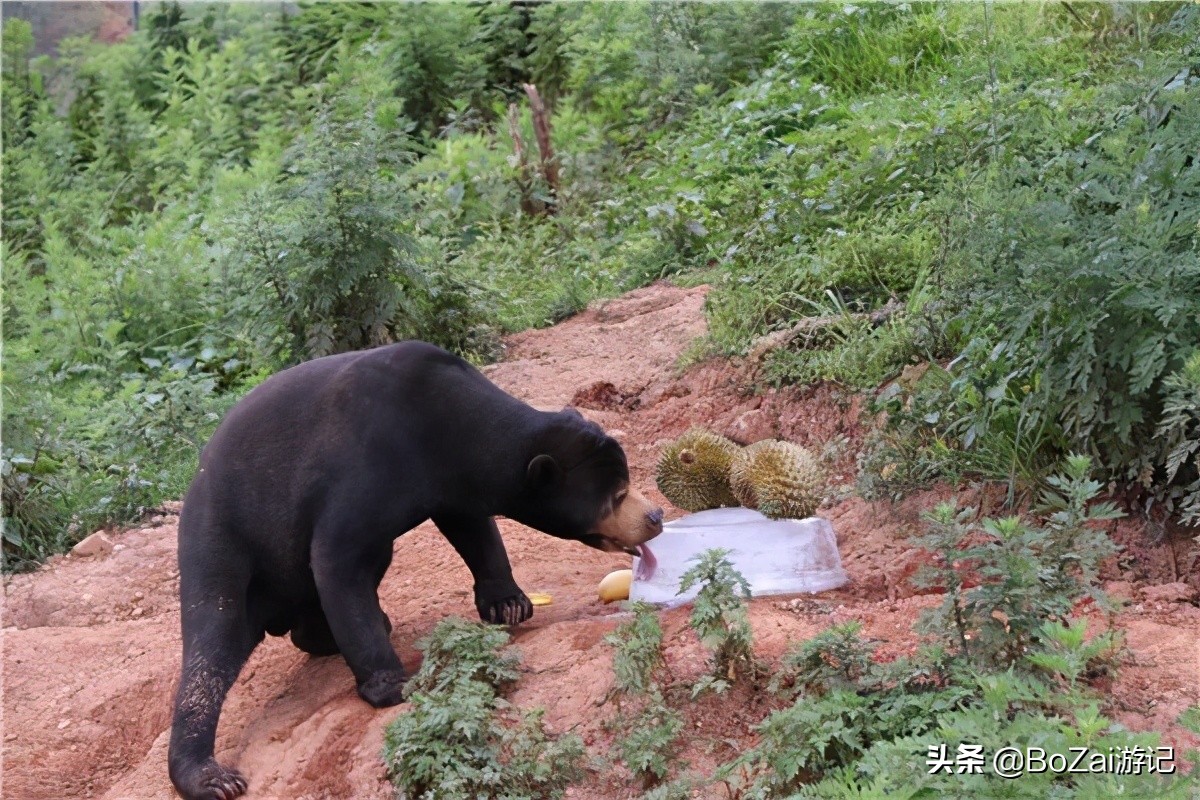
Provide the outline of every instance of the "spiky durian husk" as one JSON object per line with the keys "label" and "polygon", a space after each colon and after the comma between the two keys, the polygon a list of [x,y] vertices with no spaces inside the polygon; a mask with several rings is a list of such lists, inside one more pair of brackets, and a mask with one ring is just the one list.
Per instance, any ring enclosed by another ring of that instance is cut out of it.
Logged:
{"label": "spiky durian husk", "polygon": [[825,485],[825,476],[817,460],[809,451],[792,443],[776,440],[763,440],[741,450],[732,461],[730,469],[730,482],[733,493],[741,505],[758,510],[771,519],[789,518],[802,519],[811,516],[823,500]]}
{"label": "spiky durian husk", "polygon": [[738,446],[726,438],[700,428],[693,428],[671,443],[664,450],[657,465],[656,480],[659,489],[670,502],[686,511],[693,512],[722,507],[739,505],[729,486],[729,468],[734,456],[738,451]]}

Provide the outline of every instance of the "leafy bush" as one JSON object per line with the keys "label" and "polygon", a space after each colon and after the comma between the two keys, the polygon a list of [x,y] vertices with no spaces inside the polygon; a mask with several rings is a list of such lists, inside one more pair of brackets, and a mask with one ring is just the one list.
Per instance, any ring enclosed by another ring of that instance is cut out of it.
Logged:
{"label": "leafy bush", "polygon": [[621,760],[640,782],[644,788],[651,788],[661,783],[672,771],[673,761],[679,746],[679,737],[685,727],[682,716],[666,704],[661,694],[651,693],[638,713],[621,722],[622,731],[617,740],[617,747]]}
{"label": "leafy bush", "polygon": [[[587,107],[594,108],[603,123],[618,131],[621,139],[641,138],[647,128],[652,129],[684,116],[691,107],[743,81],[765,63],[797,12],[787,4],[696,4],[684,2],[634,3],[594,6],[574,23],[574,35],[566,47],[574,64],[566,86]],[[735,44],[727,35],[731,29],[742,32]]]}
{"label": "leafy bush", "polygon": [[1177,513],[1184,524],[1200,527],[1200,350],[1193,353],[1181,369],[1163,380],[1163,410],[1155,436],[1159,452],[1163,453],[1164,483],[1171,488],[1165,493],[1169,511]]}
{"label": "leafy bush", "polygon": [[1200,176],[1191,158],[1200,128],[1200,84],[1166,75],[1160,92],[1135,83],[1113,94],[1105,106],[1120,109],[1114,116],[1091,115],[1087,139],[1043,161],[1018,161],[1001,173],[990,174],[982,191],[972,186],[971,199],[957,217],[955,237],[962,237],[960,290],[968,301],[965,335],[969,338],[956,371],[956,382],[977,387],[982,401],[975,407],[958,407],[964,419],[964,444],[990,430],[1009,409],[1016,409],[1021,427],[1029,431],[1050,423],[1061,429],[1067,447],[1092,454],[1110,476],[1141,483],[1161,493],[1167,487],[1167,447],[1156,438],[1165,398],[1165,379],[1180,370],[1200,339],[1200,250],[1196,249],[1200,211],[1191,199],[1200,189]]}
{"label": "leafy bush", "polygon": [[662,650],[663,634],[656,609],[648,603],[638,601],[631,605],[632,619],[622,624],[612,633],[605,637],[605,642],[614,647],[613,664],[616,690],[629,695],[643,695],[658,687],[656,675],[664,666]]}
{"label": "leafy bush", "polygon": [[623,701],[620,711],[611,723],[614,730],[618,731],[617,750],[621,760],[646,788],[659,784],[667,777],[683,726],[682,716],[666,704],[659,676],[664,666],[662,650],[662,630],[655,607],[643,602],[634,602],[631,607],[634,617],[604,638],[614,649],[613,663],[616,691],[641,706],[635,714],[626,713]]}
{"label": "leafy bush", "polygon": [[[1088,478],[1091,462],[1086,456],[1073,456],[1066,462],[1064,475],[1049,478],[1051,487],[1042,498],[1042,511],[1047,515],[1043,527],[1033,527],[1017,517],[984,520],[977,526],[970,522],[974,509],[957,510],[952,503],[941,503],[929,517],[930,531],[916,542],[936,554],[935,564],[923,568],[914,579],[918,585],[945,589],[943,605],[923,614],[919,630],[941,636],[947,645],[966,658],[1004,668],[1021,665],[1029,648],[1041,642],[1045,621],[1065,621],[1077,601],[1085,596],[1104,603],[1104,594],[1095,586],[1100,564],[1117,550],[1106,534],[1091,523],[1122,516],[1111,503],[1091,504],[1102,485]],[[972,580],[979,584],[966,588]]]}
{"label": "leafy bush", "polygon": [[786,686],[793,705],[770,713],[756,728],[760,743],[718,770],[717,777],[737,786],[745,798],[774,797],[793,792],[820,775],[854,763],[876,743],[920,735],[935,729],[941,717],[969,704],[972,693],[959,671],[938,653],[925,653],[917,660],[880,664],[871,646],[859,638],[859,624],[851,623],[829,629],[786,653],[782,670],[771,683],[778,690]]}
{"label": "leafy bush", "polygon": [[445,620],[420,644],[427,657],[404,691],[413,708],[390,725],[385,734],[384,757],[399,797],[454,800],[493,797],[540,799],[562,797],[568,784],[579,778],[583,744],[576,736],[548,737],[541,723],[542,711],[519,712],[500,697],[499,692],[517,679],[518,656],[498,652],[509,639],[503,628],[458,620]]}
{"label": "leafy bush", "polygon": [[[1034,680],[1017,678],[1008,672],[979,677],[970,683],[972,700],[935,713],[936,724],[920,734],[881,738],[866,748],[855,761],[827,771],[821,780],[797,787],[796,798],[963,796],[1001,796],[1019,798],[1059,797],[1080,799],[1111,796],[1189,798],[1198,788],[1195,775],[1164,774],[1144,769],[1137,772],[1057,773],[1051,770],[1025,771],[1018,780],[1005,780],[995,775],[986,760],[1003,747],[1040,747],[1046,752],[1070,757],[1086,746],[1094,753],[1116,754],[1141,752],[1144,757],[1159,754],[1159,735],[1130,733],[1101,714],[1095,701],[1079,695],[1064,696],[1055,688]],[[980,747],[986,763],[978,773],[954,768],[961,744]],[[940,758],[952,766],[934,768]]]}
{"label": "leafy bush", "polygon": [[681,576],[679,588],[681,594],[697,584],[701,586],[689,618],[690,625],[712,654],[712,669],[710,677],[694,686],[693,695],[710,688],[721,693],[740,675],[754,675],[755,667],[752,646],[752,632],[749,624],[744,598],[750,598],[750,588],[745,578],[733,568],[727,558],[728,550],[710,549],[695,559],[697,563]]}
{"label": "leafy bush", "polygon": [[835,626],[790,649],[770,686],[792,700],[791,706],[772,712],[756,727],[759,743],[717,770],[716,776],[742,798],[801,797],[811,798],[959,796],[964,792],[986,796],[1091,798],[1096,796],[1189,797],[1199,785],[1195,774],[1184,777],[1145,770],[1088,774],[1042,770],[1003,784],[985,762],[978,773],[929,766],[937,757],[954,766],[959,745],[980,747],[985,759],[1004,747],[1035,747],[1066,756],[1085,747],[1102,754],[1141,752],[1145,758],[1160,752],[1158,734],[1132,734],[1103,716],[1086,683],[1115,664],[1120,640],[1112,630],[1088,637],[1085,623],[1068,619],[1077,598],[1096,594],[1096,567],[1113,547],[1089,522],[1111,518],[1114,510],[1107,503],[1088,508],[1100,485],[1087,479],[1089,459],[1074,456],[1045,498],[1045,527],[1032,529],[1015,518],[969,525],[973,510],[960,512],[947,503],[934,512],[924,544],[939,554],[938,565],[922,574],[924,584],[944,591],[943,607],[925,616],[920,625],[949,647],[920,650],[916,656],[883,664],[856,622]]}
{"label": "leafy bush", "polygon": [[772,677],[769,690],[778,694],[786,684],[794,693],[817,694],[836,689],[851,690],[856,687],[871,670],[871,655],[860,638],[861,622],[850,622],[828,628],[797,647],[789,649],[781,662],[779,671]]}

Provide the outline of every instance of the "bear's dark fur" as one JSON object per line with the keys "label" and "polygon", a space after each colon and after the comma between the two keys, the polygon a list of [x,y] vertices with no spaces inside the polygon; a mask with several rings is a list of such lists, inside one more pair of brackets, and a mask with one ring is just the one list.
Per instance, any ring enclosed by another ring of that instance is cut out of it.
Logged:
{"label": "bear's dark fur", "polygon": [[180,590],[183,643],[182,678],[176,695],[169,758],[170,777],[183,798],[228,800],[246,791],[244,778],[213,760],[215,730],[225,695],[263,634],[290,635],[297,647],[316,655],[342,654],[353,671],[361,697],[378,708],[400,702],[405,673],[389,639],[390,623],[379,604],[377,589],[391,561],[394,539],[431,518],[471,569],[477,610],[484,621],[516,624],[532,616],[532,605],[516,584],[493,515],[503,515],[554,536],[609,550],[631,552],[661,531],[662,512],[630,488],[626,457],[617,442],[572,409],[541,413],[499,389],[467,362],[424,342],[405,343],[318,359],[281,372],[252,391],[230,411],[201,455],[200,468],[185,499],[179,531]]}

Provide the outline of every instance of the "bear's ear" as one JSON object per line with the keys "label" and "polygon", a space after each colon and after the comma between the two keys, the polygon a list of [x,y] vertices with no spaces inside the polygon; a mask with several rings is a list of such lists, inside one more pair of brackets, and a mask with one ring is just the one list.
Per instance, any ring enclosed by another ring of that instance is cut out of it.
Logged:
{"label": "bear's ear", "polygon": [[529,463],[527,469],[527,479],[529,484],[536,488],[543,488],[558,483],[562,476],[562,469],[550,455],[541,454],[534,457]]}

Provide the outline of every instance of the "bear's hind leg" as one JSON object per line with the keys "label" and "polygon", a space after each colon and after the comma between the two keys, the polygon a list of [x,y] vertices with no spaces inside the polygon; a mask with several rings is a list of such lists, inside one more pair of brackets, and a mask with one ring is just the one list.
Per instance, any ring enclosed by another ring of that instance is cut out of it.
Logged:
{"label": "bear's hind leg", "polygon": [[225,697],[251,653],[263,637],[263,630],[255,628],[248,616],[244,588],[239,592],[213,591],[198,601],[192,592],[181,592],[184,648],[182,674],[175,700],[168,760],[170,778],[181,796],[187,800],[231,800],[246,792],[247,782],[236,770],[221,765],[213,758],[216,728]]}

